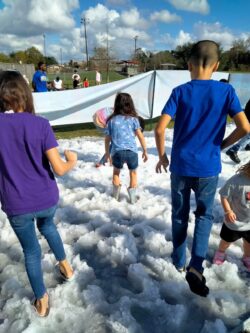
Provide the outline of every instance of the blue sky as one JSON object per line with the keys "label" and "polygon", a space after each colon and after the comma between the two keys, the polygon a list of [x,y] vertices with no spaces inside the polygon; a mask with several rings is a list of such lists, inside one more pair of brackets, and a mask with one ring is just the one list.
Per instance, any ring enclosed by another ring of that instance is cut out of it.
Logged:
{"label": "blue sky", "polygon": [[250,0],[132,0],[106,0],[102,1],[88,0],[1,0],[0,4],[0,52],[8,53],[14,51],[27,48],[34,45],[42,52],[44,52],[44,41],[43,34],[45,34],[46,51],[47,55],[55,56],[59,61],[61,49],[64,62],[70,59],[81,60],[86,59],[85,48],[84,29],[79,20],[84,16],[88,18],[87,31],[89,51],[91,56],[95,47],[106,46],[107,37],[114,57],[122,59],[129,58],[134,52],[134,37],[138,36],[137,47],[155,52],[162,50],[170,50],[187,42],[192,42],[203,39],[212,39],[221,43],[225,50],[230,48],[237,38],[247,39],[250,35],[249,15],[250,11]]}

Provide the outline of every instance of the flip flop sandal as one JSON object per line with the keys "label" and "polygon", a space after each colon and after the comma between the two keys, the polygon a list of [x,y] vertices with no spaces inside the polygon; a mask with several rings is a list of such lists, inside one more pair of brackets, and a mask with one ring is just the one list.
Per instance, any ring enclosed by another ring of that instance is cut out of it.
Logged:
{"label": "flip flop sandal", "polygon": [[209,288],[205,285],[206,281],[205,277],[202,277],[202,281],[195,273],[189,271],[186,275],[186,279],[189,285],[191,291],[196,294],[202,297],[206,297],[209,293]]}
{"label": "flip flop sandal", "polygon": [[73,274],[69,279],[60,269],[59,263],[58,262],[55,266],[56,270],[58,274],[63,280],[68,282],[73,281],[75,276],[73,272]]}
{"label": "flip flop sandal", "polygon": [[36,314],[40,317],[47,317],[49,315],[50,309],[50,303],[48,298],[48,305],[46,310],[44,314],[40,314],[37,309],[36,306],[37,299],[33,299],[31,302],[32,307]]}

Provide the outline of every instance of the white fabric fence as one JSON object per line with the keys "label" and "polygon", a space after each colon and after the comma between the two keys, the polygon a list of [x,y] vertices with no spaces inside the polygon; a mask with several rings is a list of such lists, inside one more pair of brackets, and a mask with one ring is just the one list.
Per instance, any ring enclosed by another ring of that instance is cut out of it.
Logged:
{"label": "white fabric fence", "polygon": [[[188,71],[164,70],[153,71],[138,75],[134,77],[106,84],[93,87],[71,90],[41,93],[33,93],[36,112],[49,120],[52,126],[85,123],[92,122],[92,115],[99,109],[103,107],[113,107],[117,92],[125,92],[130,93],[134,101],[137,112],[146,119],[154,118],[160,115],[163,107],[171,93],[172,89],[178,85],[186,82],[190,80],[190,74]],[[223,78],[228,79],[228,74],[215,72],[212,79],[219,80]]]}

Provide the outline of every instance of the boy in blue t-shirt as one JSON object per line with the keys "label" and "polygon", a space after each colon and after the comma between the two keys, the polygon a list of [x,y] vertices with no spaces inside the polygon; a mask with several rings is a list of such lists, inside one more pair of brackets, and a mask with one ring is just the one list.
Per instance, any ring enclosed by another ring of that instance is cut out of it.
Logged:
{"label": "boy in blue t-shirt", "polygon": [[[213,220],[212,210],[218,179],[218,175],[221,171],[220,151],[238,140],[250,131],[249,124],[245,115],[241,110],[241,106],[233,88],[230,84],[225,84],[218,81],[211,80],[212,73],[218,69],[219,48],[216,42],[206,40],[196,43],[192,48],[188,66],[192,80],[175,88],[163,109],[161,117],[155,129],[155,136],[159,157],[159,161],[156,167],[156,172],[161,172],[162,166],[166,173],[169,162],[165,152],[165,130],[171,119],[175,117],[174,133],[170,167],[171,175],[172,223],[173,251],[172,255],[173,263],[178,270],[182,271],[186,264],[186,254],[187,232],[190,207],[190,201],[191,189],[195,194],[196,205],[195,216],[195,225],[191,257],[187,268],[186,279],[191,290],[198,295],[206,297],[209,292],[203,273],[202,264],[207,254],[208,242]],[[226,120],[228,113],[234,120],[237,128],[223,141],[226,125]]]}
{"label": "boy in blue t-shirt", "polygon": [[38,64],[38,68],[36,72],[34,73],[32,81],[32,86],[34,90],[34,92],[46,92],[48,91],[47,84],[47,75],[45,71],[46,70],[46,66],[44,62],[40,61]]}

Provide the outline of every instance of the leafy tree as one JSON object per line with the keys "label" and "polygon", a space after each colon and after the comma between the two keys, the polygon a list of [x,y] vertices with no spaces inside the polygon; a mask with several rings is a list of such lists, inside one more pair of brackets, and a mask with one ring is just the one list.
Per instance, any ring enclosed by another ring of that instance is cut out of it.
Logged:
{"label": "leafy tree", "polygon": [[46,64],[49,65],[58,65],[58,63],[56,59],[54,59],[56,58],[52,56],[50,57],[46,57],[45,60]]}
{"label": "leafy tree", "polygon": [[173,52],[172,50],[172,54],[176,60],[176,61],[178,68],[185,69],[189,68],[188,67],[187,63],[190,56],[190,53],[194,43],[188,43],[181,45],[176,47],[176,48]]}
{"label": "leafy tree", "polygon": [[36,65],[39,61],[44,61],[44,57],[42,53],[36,48],[34,47],[30,47],[32,48],[29,48],[25,51],[26,55],[26,63],[32,63]]}
{"label": "leafy tree", "polygon": [[11,60],[9,56],[3,53],[0,53],[0,62],[8,63],[12,61]]}
{"label": "leafy tree", "polygon": [[25,51],[18,51],[10,53],[9,57],[10,57],[12,62],[25,63],[26,63],[26,56]]}

